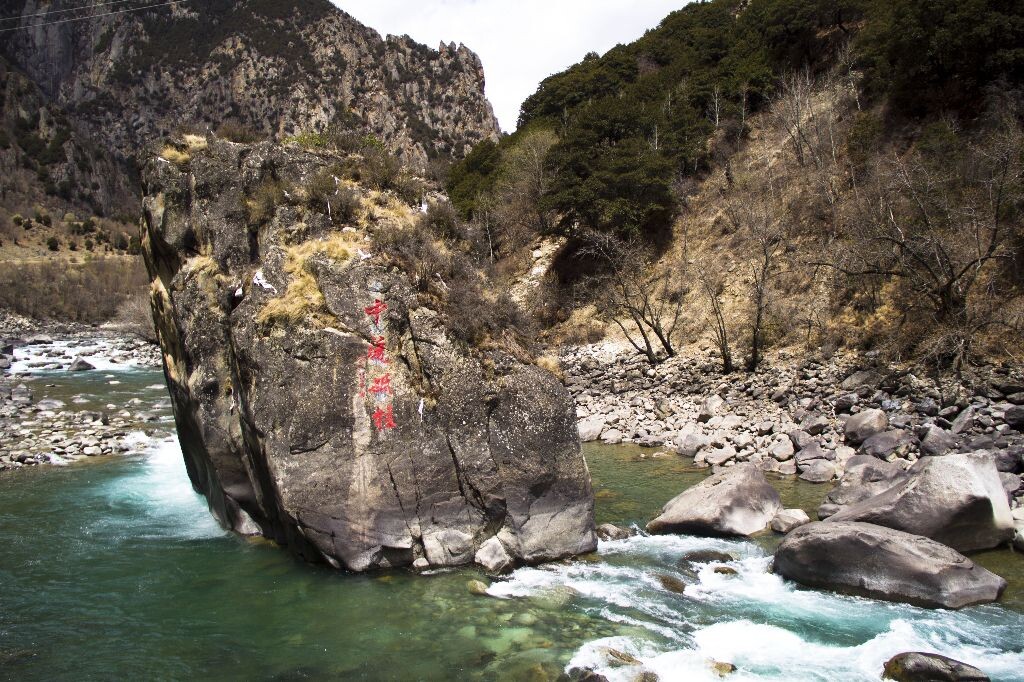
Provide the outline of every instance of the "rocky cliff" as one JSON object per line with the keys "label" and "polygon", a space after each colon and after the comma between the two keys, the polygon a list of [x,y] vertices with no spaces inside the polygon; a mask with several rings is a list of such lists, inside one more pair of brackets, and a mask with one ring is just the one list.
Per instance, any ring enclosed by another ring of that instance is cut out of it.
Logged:
{"label": "rocky cliff", "polygon": [[[412,223],[414,211],[389,193],[370,192],[333,175],[341,160],[330,154],[264,143],[248,146],[213,139],[207,148],[194,142],[188,160],[151,159],[144,172],[144,252],[152,278],[153,306],[181,442],[192,481],[224,524],[242,533],[262,533],[303,556],[352,570],[411,565],[447,566],[481,561],[481,546],[487,563],[538,562],[594,549],[593,491],[576,430],[574,404],[566,389],[548,372],[497,350],[471,349],[452,338],[443,316],[417,295],[406,274],[372,246],[377,237]],[[329,181],[326,196],[317,188],[324,177]]]}
{"label": "rocky cliff", "polygon": [[0,8],[5,27],[24,27],[4,34],[0,52],[38,87],[53,107],[69,120],[79,136],[93,141],[128,163],[153,140],[182,129],[215,130],[228,118],[265,136],[283,137],[333,128],[377,136],[408,165],[423,166],[430,158],[460,158],[479,140],[497,138],[498,125],[484,93],[483,69],[479,58],[465,46],[443,45],[436,51],[404,38],[382,37],[324,0],[220,0],[179,4],[104,16],[110,8],[97,2],[85,7],[63,1],[15,0]]}

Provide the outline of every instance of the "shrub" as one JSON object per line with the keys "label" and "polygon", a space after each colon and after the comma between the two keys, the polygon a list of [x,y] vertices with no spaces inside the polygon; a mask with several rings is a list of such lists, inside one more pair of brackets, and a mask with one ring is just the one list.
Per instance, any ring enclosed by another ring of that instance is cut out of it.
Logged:
{"label": "shrub", "polygon": [[21,226],[25,220],[24,217],[19,214],[14,214],[11,218],[11,222],[16,226]]}
{"label": "shrub", "polygon": [[182,151],[171,145],[165,145],[161,152],[161,157],[173,164],[180,167],[184,166],[190,162],[191,157],[187,152]]}
{"label": "shrub", "polygon": [[265,178],[261,184],[253,191],[252,195],[244,200],[248,221],[252,225],[260,225],[273,217],[277,206],[285,200],[285,188],[282,182],[273,178]]}
{"label": "shrub", "polygon": [[337,224],[351,223],[357,219],[362,206],[360,193],[354,189],[342,186],[332,168],[318,172],[310,181],[306,188],[306,202],[311,209],[329,216],[332,223]]}
{"label": "shrub", "polygon": [[420,225],[436,237],[448,241],[453,241],[459,238],[461,234],[461,226],[457,213],[448,201],[430,202],[427,212],[420,217]]}
{"label": "shrub", "polygon": [[59,251],[60,243],[57,237],[52,236],[47,239],[47,246],[50,251]]}

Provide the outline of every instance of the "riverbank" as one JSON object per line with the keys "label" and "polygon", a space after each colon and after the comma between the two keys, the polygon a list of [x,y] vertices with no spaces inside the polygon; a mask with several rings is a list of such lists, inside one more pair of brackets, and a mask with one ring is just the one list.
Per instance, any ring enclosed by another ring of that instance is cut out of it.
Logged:
{"label": "riverbank", "polygon": [[626,443],[665,448],[692,459],[697,466],[717,468],[749,460],[768,472],[797,476],[809,482],[823,483],[841,478],[847,461],[856,454],[868,454],[908,469],[920,456],[984,450],[996,459],[1006,492],[1019,500],[1024,491],[1024,375],[1021,368],[991,365],[969,370],[961,379],[929,377],[912,367],[885,365],[876,355],[845,352],[802,358],[784,351],[773,353],[756,373],[737,371],[725,376],[709,351],[690,350],[653,367],[639,355],[620,345],[608,343],[565,349],[559,358],[565,381],[576,400],[580,434],[583,442]]}
{"label": "riverbank", "polygon": [[[160,366],[159,348],[145,341],[122,335],[116,331],[71,323],[44,323],[4,313],[0,318],[0,470],[45,464],[66,464],[79,459],[130,453],[137,448],[131,431],[146,428],[161,419],[160,409],[166,401],[166,390],[156,371]],[[121,376],[124,370],[135,371],[136,375]]]}

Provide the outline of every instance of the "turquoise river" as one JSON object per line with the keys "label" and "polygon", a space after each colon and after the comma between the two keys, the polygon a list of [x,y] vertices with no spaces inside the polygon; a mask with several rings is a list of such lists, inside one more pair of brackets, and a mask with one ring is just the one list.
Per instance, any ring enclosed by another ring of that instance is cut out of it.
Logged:
{"label": "turquoise river", "polygon": [[[98,372],[85,379],[57,373],[33,378],[35,393],[105,403],[131,395],[163,417],[138,435],[146,454],[0,473],[0,679],[20,680],[556,680],[572,667],[596,667],[610,679],[635,679],[638,667],[621,665],[622,658],[639,660],[663,680],[715,680],[709,660],[733,662],[732,680],[878,680],[883,661],[903,650],[937,651],[974,664],[997,680],[1024,680],[1024,558],[1005,549],[974,558],[1011,581],[1002,603],[956,611],[934,611],[796,588],[768,572],[774,537],[742,542],[679,536],[643,537],[601,544],[597,553],[573,561],[520,570],[491,584],[486,597],[469,593],[467,581],[487,578],[472,568],[419,576],[404,571],[352,576],[298,562],[270,543],[239,538],[221,531],[189,484],[173,432],[160,372],[133,370]],[[654,451],[628,447],[586,446],[585,451],[595,485],[598,521],[642,525],[664,502],[705,475],[675,456],[651,457]],[[813,511],[828,488],[778,480],[786,504]],[[715,564],[680,564],[679,557],[696,548],[731,552],[736,575],[714,572]],[[608,649],[627,654],[615,662]]]}

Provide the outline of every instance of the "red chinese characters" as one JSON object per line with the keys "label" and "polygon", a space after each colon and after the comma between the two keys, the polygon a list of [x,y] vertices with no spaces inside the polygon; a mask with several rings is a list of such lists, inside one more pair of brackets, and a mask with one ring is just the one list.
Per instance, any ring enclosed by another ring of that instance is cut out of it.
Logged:
{"label": "red chinese characters", "polygon": [[[381,432],[396,428],[391,397],[393,393],[391,383],[391,374],[385,371],[389,363],[386,338],[382,333],[381,316],[387,309],[387,304],[380,299],[375,299],[373,304],[365,307],[364,311],[371,319],[375,336],[372,337],[367,352],[367,370],[360,370],[360,397],[372,396],[374,407],[371,419],[376,430]],[[373,371],[377,375],[369,378],[368,371]],[[369,370],[372,365],[377,370]]]}
{"label": "red chinese characters", "polygon": [[376,299],[373,304],[364,308],[365,313],[373,319],[374,326],[378,328],[380,327],[380,317],[387,309],[386,303],[379,299]]}
{"label": "red chinese characters", "polygon": [[382,336],[374,337],[371,345],[367,351],[367,359],[372,362],[383,365],[389,364],[386,355],[386,339]]}
{"label": "red chinese characters", "polygon": [[396,428],[396,425],[393,418],[393,410],[392,405],[388,404],[385,408],[378,407],[372,415],[372,419],[377,430],[379,431]]}
{"label": "red chinese characters", "polygon": [[390,396],[392,392],[390,384],[391,377],[390,374],[385,374],[374,379],[370,388],[370,393],[379,396]]}

